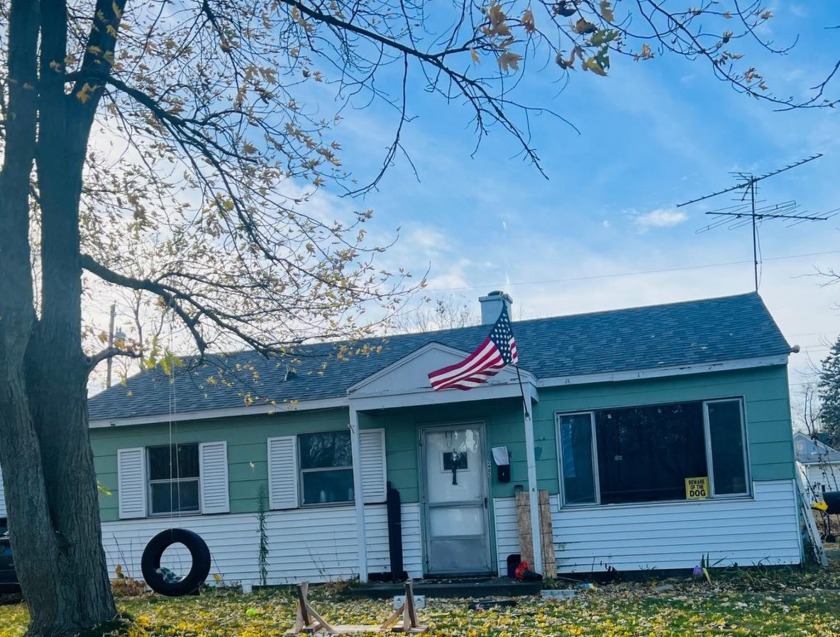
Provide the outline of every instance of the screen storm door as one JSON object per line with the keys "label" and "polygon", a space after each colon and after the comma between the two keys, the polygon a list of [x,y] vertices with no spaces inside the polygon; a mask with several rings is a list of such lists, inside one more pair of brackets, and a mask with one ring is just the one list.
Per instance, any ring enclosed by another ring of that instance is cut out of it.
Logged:
{"label": "screen storm door", "polygon": [[449,427],[432,427],[421,430],[422,462],[424,493],[423,501],[425,526],[425,573],[432,575],[455,574],[488,574],[491,570],[487,501],[487,464],[484,451],[484,430],[482,425],[461,425]]}

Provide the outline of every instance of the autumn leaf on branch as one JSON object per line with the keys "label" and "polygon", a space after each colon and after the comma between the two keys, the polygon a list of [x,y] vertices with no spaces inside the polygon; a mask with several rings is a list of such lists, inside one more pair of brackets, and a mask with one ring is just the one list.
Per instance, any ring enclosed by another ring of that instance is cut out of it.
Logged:
{"label": "autumn leaf on branch", "polygon": [[504,51],[498,58],[498,63],[502,71],[507,72],[511,69],[515,71],[519,71],[519,62],[522,58],[522,56],[516,53],[509,51]]}
{"label": "autumn leaf on branch", "polygon": [[599,64],[595,57],[589,57],[582,65],[582,69],[585,71],[591,71],[596,74],[600,76],[606,76],[607,74],[603,67]]}
{"label": "autumn leaf on branch", "polygon": [[530,34],[536,31],[535,21],[533,13],[530,8],[524,11],[521,18],[522,25],[526,32]]}

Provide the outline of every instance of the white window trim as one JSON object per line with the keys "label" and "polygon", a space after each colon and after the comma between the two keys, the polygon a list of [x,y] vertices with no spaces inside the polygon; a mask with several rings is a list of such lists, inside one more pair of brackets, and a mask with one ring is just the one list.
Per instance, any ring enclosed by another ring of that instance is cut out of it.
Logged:
{"label": "white window trim", "polygon": [[[746,431],[746,417],[743,397],[733,397],[731,398],[712,399],[703,401],[704,432],[706,451],[707,475],[709,480],[710,498],[719,499],[743,498],[752,495],[748,446]],[[709,409],[709,404],[738,402],[739,408],[743,464],[744,468],[745,491],[741,493],[729,494],[718,494],[715,489],[714,478]]]}
{"label": "white window trim", "polygon": [[[590,411],[562,412],[555,413],[555,434],[557,442],[557,450],[559,465],[560,506],[565,507],[590,507],[600,505],[600,482],[595,425],[595,410]],[[590,451],[591,455],[594,490],[594,502],[590,503],[580,503],[566,504],[565,499],[563,453],[562,437],[560,433],[560,419],[565,416],[581,416],[588,415],[590,419],[590,434],[591,446]]]}
{"label": "white window trim", "polygon": [[[331,431],[301,433],[297,435],[296,451],[297,455],[298,505],[301,508],[343,507],[354,504],[355,498],[344,500],[328,502],[316,502],[310,503],[304,502],[304,474],[311,473],[317,473],[339,471],[351,471],[351,483],[355,495],[355,490],[361,486],[355,484],[351,452],[351,464],[332,467],[320,467],[304,469],[301,456],[303,450],[300,442],[300,438],[312,435],[346,433],[342,430],[329,430]],[[347,430],[348,442],[351,433]]]}
{"label": "white window trim", "polygon": [[[176,443],[160,445],[150,445],[145,447],[146,479],[147,517],[152,518],[178,516],[202,515],[202,501],[201,464],[200,443]],[[169,478],[153,480],[150,478],[151,470],[149,453],[151,449],[172,447],[176,447],[176,457],[178,447],[195,446],[199,461],[199,475],[195,477],[181,478]],[[152,509],[153,505],[152,486],[159,484],[177,484],[191,482],[197,483],[198,503],[197,509],[185,510],[175,510],[155,513]]]}
{"label": "white window trim", "polygon": [[[362,476],[360,484],[356,484],[356,474],[352,465],[337,467],[304,469],[300,469],[300,438],[311,432],[267,438],[267,456],[269,492],[269,509],[274,510],[287,510],[304,508],[352,507],[361,488],[363,504],[381,504],[387,500],[387,455],[385,430],[380,427],[375,429],[363,429],[360,433],[363,443],[358,451],[361,463],[368,462],[367,474]],[[307,472],[322,472],[336,470],[353,470],[353,486],[354,499],[345,501],[322,503],[303,503],[303,474]],[[278,464],[281,458],[271,458],[278,451],[273,445],[286,445],[284,464]],[[285,497],[282,501],[277,491],[282,487]],[[334,433],[342,430],[330,430],[316,433]]]}

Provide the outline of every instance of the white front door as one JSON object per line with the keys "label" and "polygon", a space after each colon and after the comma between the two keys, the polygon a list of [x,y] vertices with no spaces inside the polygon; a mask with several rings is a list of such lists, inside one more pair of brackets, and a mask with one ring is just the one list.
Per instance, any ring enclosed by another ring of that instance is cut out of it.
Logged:
{"label": "white front door", "polygon": [[425,546],[425,571],[429,574],[485,574],[491,571],[487,500],[487,465],[484,448],[484,427],[479,424],[447,426],[421,429],[422,460],[424,492]]}

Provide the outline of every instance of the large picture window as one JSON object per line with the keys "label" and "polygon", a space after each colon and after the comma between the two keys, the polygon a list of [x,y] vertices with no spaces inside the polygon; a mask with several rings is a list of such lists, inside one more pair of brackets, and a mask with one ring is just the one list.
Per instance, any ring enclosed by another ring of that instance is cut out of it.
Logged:
{"label": "large picture window", "polygon": [[354,500],[351,442],[349,431],[299,435],[298,444],[300,459],[302,505],[312,505],[350,502]]}
{"label": "large picture window", "polygon": [[736,399],[619,408],[557,415],[558,441],[564,505],[612,504],[682,500],[686,498],[685,479],[703,477],[708,479],[712,497],[748,494],[746,449],[741,401]]}
{"label": "large picture window", "polygon": [[147,448],[150,515],[191,512],[200,512],[199,487],[199,473],[200,469],[198,444],[180,444]]}

